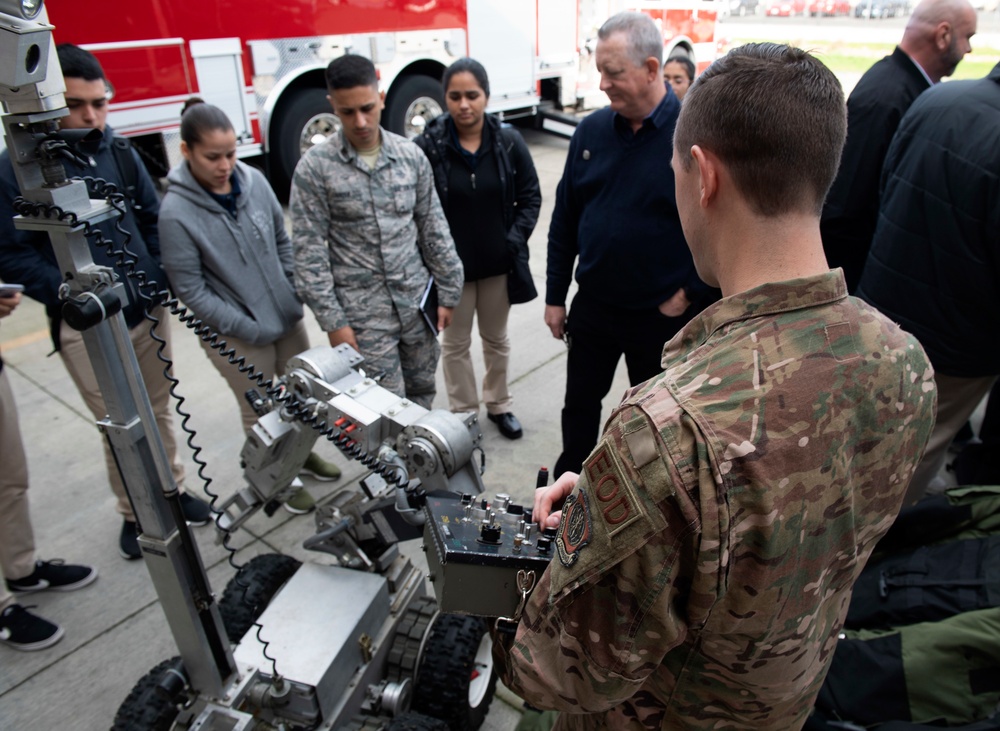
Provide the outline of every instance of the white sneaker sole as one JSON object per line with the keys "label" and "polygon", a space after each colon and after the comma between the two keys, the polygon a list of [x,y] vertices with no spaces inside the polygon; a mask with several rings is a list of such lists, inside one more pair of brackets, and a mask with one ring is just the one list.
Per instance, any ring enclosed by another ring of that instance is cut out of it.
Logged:
{"label": "white sneaker sole", "polygon": [[11,593],[17,595],[22,595],[46,591],[72,591],[86,586],[92,583],[97,579],[98,573],[97,568],[92,568],[91,573],[84,578],[74,583],[58,586],[51,586],[47,581],[35,586],[24,588],[7,586]]}

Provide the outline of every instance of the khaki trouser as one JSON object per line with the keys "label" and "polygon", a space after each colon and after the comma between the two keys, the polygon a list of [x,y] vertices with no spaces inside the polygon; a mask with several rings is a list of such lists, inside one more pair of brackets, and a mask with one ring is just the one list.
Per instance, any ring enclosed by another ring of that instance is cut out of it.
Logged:
{"label": "khaki trouser", "polygon": [[[273,343],[265,345],[254,345],[231,336],[223,336],[226,342],[226,350],[231,348],[235,350],[234,358],[244,357],[247,365],[253,364],[253,370],[264,375],[265,381],[284,374],[287,363],[290,358],[309,349],[309,341],[303,320],[299,320],[291,330]],[[244,431],[249,430],[257,420],[257,416],[245,398],[245,392],[253,388],[263,393],[264,389],[248,378],[246,373],[242,372],[205,341],[200,340],[212,363],[227,382],[238,402]]]}
{"label": "khaki trouser", "polygon": [[507,274],[465,283],[460,302],[454,311],[451,325],[444,330],[442,337],[442,364],[451,410],[455,412],[479,412],[479,400],[475,375],[470,350],[473,318],[476,317],[483,348],[485,371],[483,382],[483,398],[489,414],[501,414],[511,411],[512,401],[507,382],[510,348],[507,327],[510,306],[507,290]]}
{"label": "khaki trouser", "polygon": [[[168,380],[163,376],[164,363],[156,356],[159,345],[149,334],[150,323],[144,321],[128,332],[148,394],[159,432],[165,448],[176,484],[183,491],[185,472],[178,455],[173,423],[173,413]],[[102,420],[108,414],[81,334],[62,322],[60,332],[60,355],[71,377],[95,420]],[[108,442],[104,439],[104,451],[109,482],[117,500],[116,508],[126,521],[136,521],[121,477]],[[169,323],[163,310],[158,308],[152,313],[162,321],[157,327],[157,334],[166,341],[163,354],[167,358],[172,357]]]}
{"label": "khaki trouser", "polygon": [[937,406],[936,421],[923,457],[917,467],[904,499],[904,505],[913,504],[929,492],[941,492],[932,484],[946,461],[948,448],[957,433],[968,420],[984,397],[988,394],[996,380],[995,376],[970,378],[952,377],[936,372]]}
{"label": "khaki trouser", "polygon": [[33,572],[35,560],[35,545],[29,513],[27,465],[18,423],[18,416],[6,368],[0,370],[0,612],[15,601],[6,587],[5,578],[18,579],[26,577]]}

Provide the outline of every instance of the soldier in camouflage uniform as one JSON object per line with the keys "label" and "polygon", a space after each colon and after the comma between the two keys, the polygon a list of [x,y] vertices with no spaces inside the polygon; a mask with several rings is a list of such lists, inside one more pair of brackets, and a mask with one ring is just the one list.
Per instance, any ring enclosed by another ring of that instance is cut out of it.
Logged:
{"label": "soldier in camouflage uniform", "polygon": [[562,710],[557,728],[794,730],[802,727],[829,665],[854,582],[876,543],[892,522],[932,427],[935,396],[932,370],[918,342],[865,303],[847,295],[842,271],[827,269],[819,232],[819,211],[837,167],[846,129],[842,89],[832,73],[804,51],[773,43],[740,47],[715,63],[689,90],[677,124],[673,160],[679,211],[699,274],[709,285],[720,286],[725,297],[696,317],[664,348],[663,374],[628,391],[578,477],[570,473],[536,494],[536,517],[550,526],[558,519],[557,556],[541,576],[512,638],[498,634],[493,652],[507,684],[537,708]]}
{"label": "soldier in camouflage uniform", "polygon": [[374,66],[368,59],[349,54],[331,62],[326,73],[331,105],[343,124],[339,133],[305,153],[295,170],[291,195],[296,289],[334,345],[347,341],[365,357],[367,373],[382,376],[381,385],[430,409],[435,393],[435,372],[440,350],[434,333],[424,321],[418,306],[432,274],[438,290],[437,329],[448,326],[452,310],[460,299],[465,276],[434,186],[431,168],[424,154],[408,140],[379,128],[384,95],[379,94]]}

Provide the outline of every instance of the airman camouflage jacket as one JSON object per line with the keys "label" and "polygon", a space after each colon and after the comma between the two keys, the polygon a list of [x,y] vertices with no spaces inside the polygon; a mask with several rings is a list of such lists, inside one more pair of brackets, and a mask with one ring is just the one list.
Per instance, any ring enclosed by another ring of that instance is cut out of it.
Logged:
{"label": "airman camouflage jacket", "polygon": [[918,342],[860,300],[848,297],[840,269],[825,275],[766,285],[719,301],[690,322],[664,349],[664,374],[631,389],[610,419],[563,511],[555,557],[528,602],[511,648],[498,639],[493,651],[509,686],[538,708],[561,710],[558,728],[795,730],[801,728],[828,669],[853,584],[876,543],[894,519],[932,427],[936,395],[932,370]]}
{"label": "airman camouflage jacket", "polygon": [[433,173],[424,153],[411,142],[383,129],[381,150],[374,169],[369,168],[341,133],[307,151],[295,169],[290,206],[292,215],[296,289],[303,302],[311,308],[324,332],[349,325],[374,330],[389,329],[379,323],[394,318],[405,322],[415,317],[430,274],[435,276],[440,306],[455,307],[460,299],[465,275],[434,187]]}

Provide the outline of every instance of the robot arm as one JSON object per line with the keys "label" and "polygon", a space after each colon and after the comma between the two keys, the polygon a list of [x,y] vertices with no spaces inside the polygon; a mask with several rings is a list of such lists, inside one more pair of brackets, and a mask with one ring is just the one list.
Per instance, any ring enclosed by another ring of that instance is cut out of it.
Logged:
{"label": "robot arm", "polygon": [[294,489],[293,482],[321,433],[336,444],[345,454],[362,462],[396,489],[396,510],[413,525],[423,525],[420,497],[427,492],[436,491],[477,494],[484,489],[473,455],[482,438],[475,414],[460,415],[439,409],[430,411],[383,388],[361,370],[363,358],[346,343],[333,348],[320,346],[295,356],[288,363],[284,380],[268,399],[258,405],[261,416],[248,435],[241,454],[247,485],[220,506],[223,512],[219,527],[228,530],[238,527],[266,503],[288,497]]}

